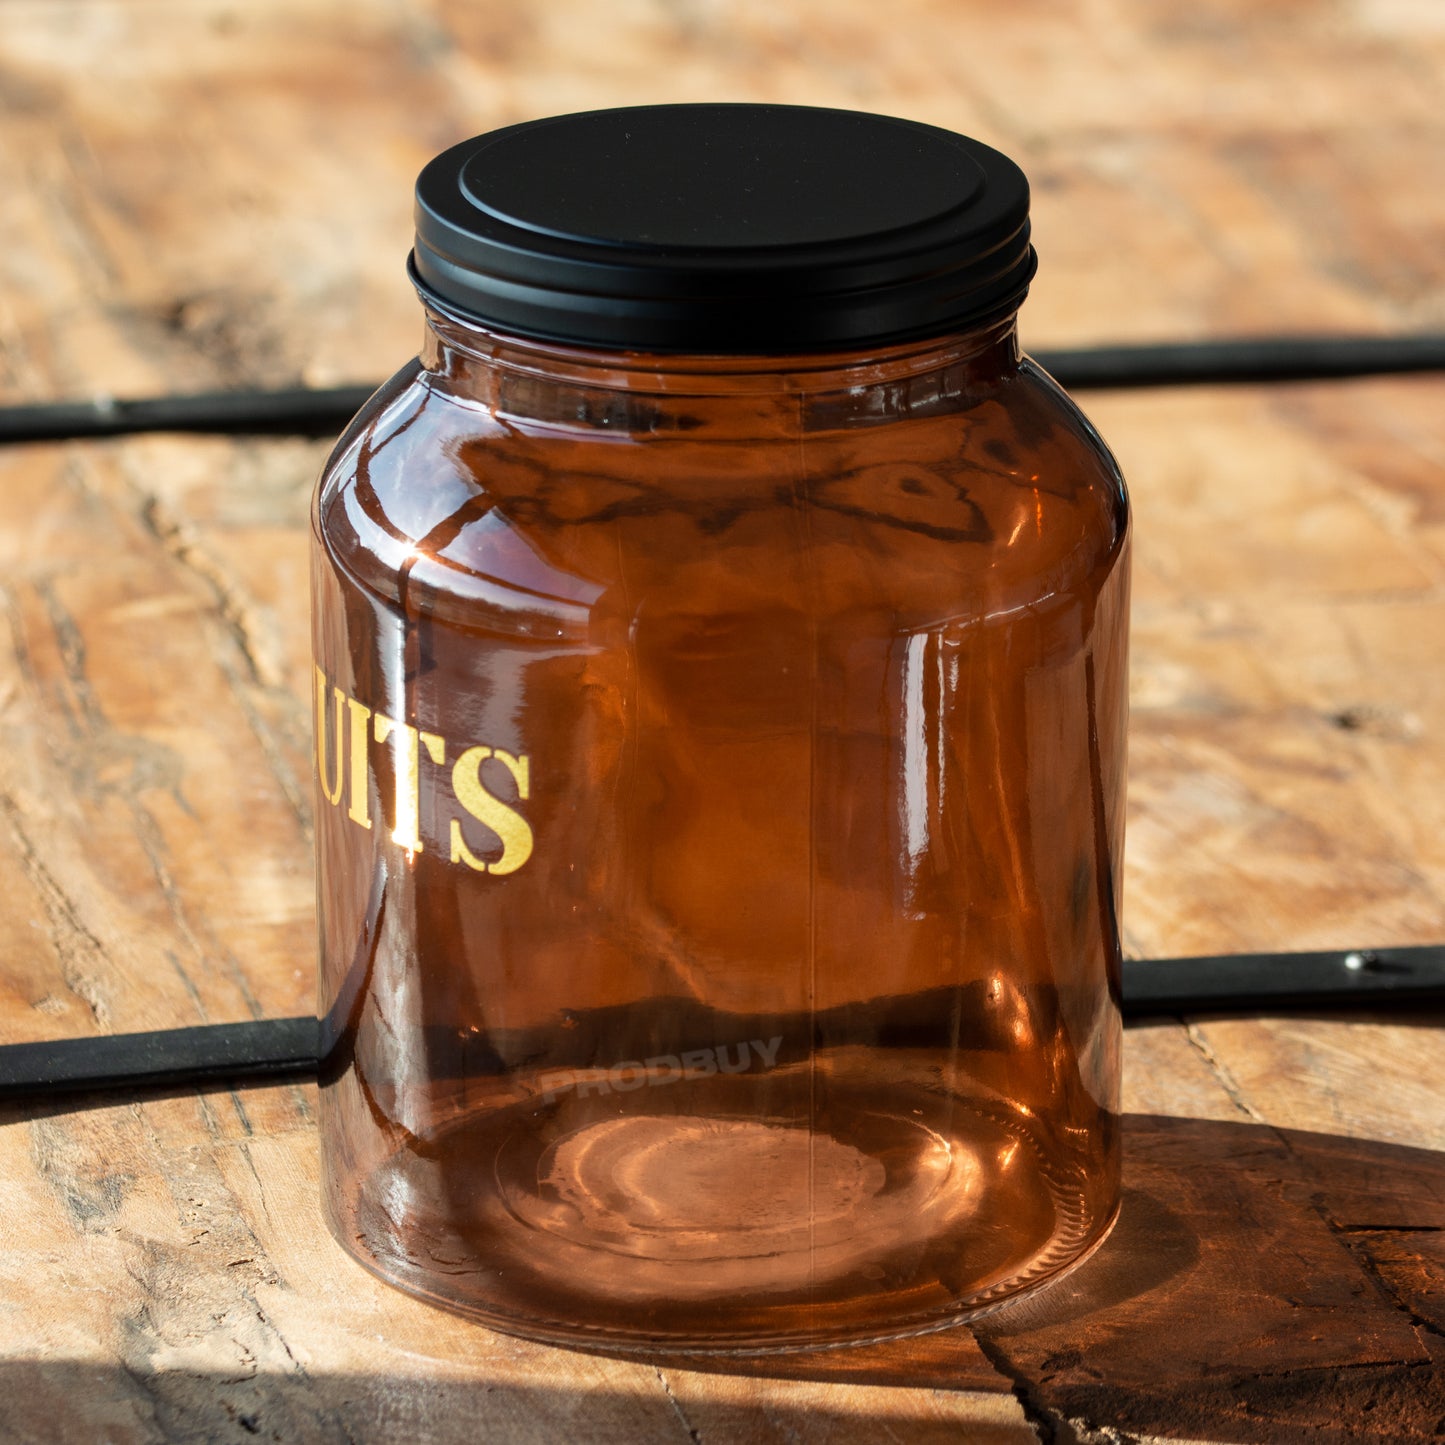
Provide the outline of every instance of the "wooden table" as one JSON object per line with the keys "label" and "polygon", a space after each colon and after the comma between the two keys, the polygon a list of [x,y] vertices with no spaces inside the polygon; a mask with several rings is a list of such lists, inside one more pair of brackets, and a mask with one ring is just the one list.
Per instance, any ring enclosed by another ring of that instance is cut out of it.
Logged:
{"label": "wooden table", "polygon": [[[0,401],[375,379],[413,351],[421,324],[403,272],[413,174],[442,145],[513,118],[643,99],[765,98],[891,110],[972,132],[1018,156],[1033,176],[1042,273],[1024,316],[1032,346],[1308,330],[1380,332],[1445,326],[1445,20],[1435,0],[1193,0],[1187,7],[1140,0],[617,0],[9,0],[0,10]],[[714,1372],[552,1350],[468,1327],[373,1282],[333,1247],[319,1222],[314,1089],[298,1085],[0,1110],[0,1437],[18,1440],[384,1441],[1419,1440],[1445,1429],[1445,1022],[1439,1014],[1159,1021],[1127,1035],[1127,1198],[1120,1228],[1097,1258],[1037,1303],[913,1343],[780,1359]],[[0,1040],[15,1041],[305,1012],[312,1007],[313,931],[305,564],[308,493],[326,446],[305,441],[148,437],[0,450]],[[1436,941],[1445,935],[1445,377],[1094,395],[1084,399],[1130,476],[1138,513],[1128,915],[1130,950],[1157,954]]]}

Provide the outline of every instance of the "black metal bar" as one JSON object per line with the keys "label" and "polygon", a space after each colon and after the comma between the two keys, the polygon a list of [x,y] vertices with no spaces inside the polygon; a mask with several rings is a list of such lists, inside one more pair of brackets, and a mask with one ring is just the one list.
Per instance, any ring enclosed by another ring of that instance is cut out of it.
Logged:
{"label": "black metal bar", "polygon": [[1039,353],[1038,360],[1065,388],[1129,388],[1210,384],[1272,383],[1307,381],[1445,370],[1445,333],[1371,337],[1304,337],[1255,338],[1132,346],[1109,346]]}
{"label": "black metal bar", "polygon": [[1123,969],[1123,1008],[1126,1017],[1199,1012],[1261,1014],[1277,1011],[1350,1007],[1405,1008],[1445,1004],[1445,946],[1412,946],[1408,947],[1271,954],[1193,957],[1164,960],[1126,960]]}
{"label": "black metal bar", "polygon": [[98,438],[153,432],[322,437],[336,436],[376,388],[362,385],[332,388],[210,393],[127,400],[100,398],[93,400],[0,407],[0,444]]}
{"label": "black metal bar", "polygon": [[[1377,337],[1303,336],[1058,349],[1036,353],[1037,359],[1063,386],[1073,389],[1132,388],[1209,384],[1271,383],[1445,370],[1445,333]],[[237,435],[289,435],[319,437],[336,435],[376,388],[372,385],[237,391],[125,400],[109,398],[0,407],[0,444],[95,438],[159,431]]]}
{"label": "black metal bar", "polygon": [[[1124,961],[1122,1013],[1129,1019],[1196,1013],[1260,1015],[1348,1007],[1403,1009],[1445,1005],[1445,945],[1396,948]],[[213,1025],[131,1034],[0,1046],[0,1101],[48,1100],[60,1094],[183,1086],[200,1088],[288,1076],[314,1075],[319,1067],[319,1027],[315,1018],[302,1017]]]}
{"label": "black metal bar", "polygon": [[314,1075],[318,1067],[318,1024],[315,1018],[300,1017],[199,1026],[148,1032],[0,1046],[0,1100],[47,1098],[60,1093],[177,1086],[203,1086],[287,1075]]}

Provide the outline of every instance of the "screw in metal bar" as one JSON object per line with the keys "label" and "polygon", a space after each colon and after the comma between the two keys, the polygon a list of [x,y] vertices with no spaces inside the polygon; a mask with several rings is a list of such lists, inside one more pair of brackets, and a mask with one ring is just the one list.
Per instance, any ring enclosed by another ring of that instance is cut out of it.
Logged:
{"label": "screw in metal bar", "polygon": [[1344,967],[1352,972],[1359,972],[1377,969],[1382,962],[1380,955],[1373,951],[1353,951],[1347,954],[1344,959]]}

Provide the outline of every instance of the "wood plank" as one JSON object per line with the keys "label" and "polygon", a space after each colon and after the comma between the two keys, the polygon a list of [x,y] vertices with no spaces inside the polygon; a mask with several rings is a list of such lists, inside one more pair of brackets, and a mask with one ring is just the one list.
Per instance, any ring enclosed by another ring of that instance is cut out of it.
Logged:
{"label": "wood plank", "polygon": [[420,323],[400,265],[410,241],[410,188],[421,163],[449,142],[523,117],[641,100],[756,99],[884,109],[971,132],[1017,155],[1035,177],[1035,230],[1044,264],[1025,316],[1025,337],[1037,346],[1245,331],[1394,328],[1440,324],[1445,260],[1445,161],[1437,103],[1445,50],[1433,8],[1380,1],[1343,8],[1301,3],[1263,7],[1211,0],[1174,15],[1142,0],[1034,3],[1002,9],[983,0],[905,0],[882,26],[870,6],[826,0],[631,0],[601,8],[576,0],[526,7],[448,0],[399,7],[384,0],[264,0],[9,0],[0,46],[0,78],[7,101],[0,169],[11,239],[0,260],[0,390],[18,396],[146,393],[174,387],[380,379],[415,350]]}

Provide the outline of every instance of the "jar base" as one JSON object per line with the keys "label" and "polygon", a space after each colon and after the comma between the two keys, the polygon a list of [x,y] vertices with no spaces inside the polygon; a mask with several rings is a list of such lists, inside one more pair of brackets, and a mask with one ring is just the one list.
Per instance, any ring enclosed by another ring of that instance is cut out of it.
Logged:
{"label": "jar base", "polygon": [[[1112,1225],[1116,1203],[1098,1159],[1074,1154],[1043,1135],[1029,1110],[1002,1102],[943,1093],[924,1076],[880,1086],[876,1058],[858,1078],[837,1058],[810,1074],[805,1065],[767,1078],[715,1078],[687,1096],[694,1113],[667,1112],[656,1102],[576,1097],[469,1113],[396,1153],[362,1182],[331,1226],[341,1244],[372,1272],[406,1291],[506,1332],[555,1343],[625,1351],[743,1354],[882,1340],[947,1327],[1038,1288],[1092,1253]],[[809,1108],[779,1107],[810,1091]]]}

